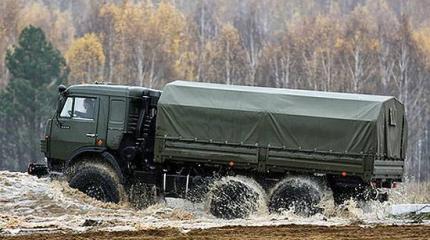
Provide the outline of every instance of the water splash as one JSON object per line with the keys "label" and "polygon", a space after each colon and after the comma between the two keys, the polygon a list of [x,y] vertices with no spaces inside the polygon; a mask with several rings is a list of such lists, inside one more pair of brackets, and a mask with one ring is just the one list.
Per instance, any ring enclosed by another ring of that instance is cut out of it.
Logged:
{"label": "water splash", "polygon": [[[22,173],[0,171],[0,234],[23,234],[37,232],[65,231],[78,232],[103,230],[105,231],[136,230],[166,227],[178,228],[183,230],[226,226],[230,225],[249,226],[281,225],[286,224],[341,225],[353,223],[368,224],[380,223],[387,224],[400,224],[411,222],[403,219],[392,218],[389,213],[390,207],[397,203],[425,203],[429,196],[428,185],[419,186],[404,184],[397,189],[389,192],[391,199],[386,203],[369,202],[361,206],[359,202],[347,201],[343,206],[335,207],[330,198],[330,191],[321,189],[327,197],[321,203],[324,209],[322,213],[309,217],[296,216],[291,211],[280,214],[271,214],[267,213],[265,194],[261,194],[261,201],[257,213],[246,219],[238,219],[228,220],[218,219],[209,214],[205,204],[192,202],[179,199],[167,199],[167,203],[159,203],[142,210],[133,209],[126,202],[121,204],[103,203],[88,197],[84,194],[70,187],[64,182],[35,177]],[[256,182],[247,178],[238,177],[236,180],[245,182],[258,192],[264,192]]]}
{"label": "water splash", "polygon": [[[224,186],[230,184],[238,183],[249,189],[249,193],[246,191],[239,196],[234,196],[241,199],[238,201],[243,201],[239,207],[244,209],[241,210],[246,211],[252,208],[250,217],[257,216],[266,215],[268,214],[267,205],[267,196],[264,190],[254,179],[243,176],[228,176],[222,178],[219,180],[214,182],[209,188],[209,192],[205,202],[205,208],[208,213],[210,208],[211,202],[216,197],[212,194],[214,190],[218,189],[220,186]],[[225,202],[223,207],[228,207],[229,202]],[[248,195],[255,197],[255,199],[248,199],[249,197]]]}

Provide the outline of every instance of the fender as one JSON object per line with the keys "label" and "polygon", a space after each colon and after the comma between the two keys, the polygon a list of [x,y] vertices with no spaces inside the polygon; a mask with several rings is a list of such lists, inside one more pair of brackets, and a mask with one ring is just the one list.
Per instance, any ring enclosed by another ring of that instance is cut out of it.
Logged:
{"label": "fender", "polygon": [[67,169],[71,166],[78,160],[80,155],[87,153],[94,153],[102,157],[102,159],[110,164],[118,176],[121,184],[125,184],[125,179],[123,175],[120,167],[116,159],[112,154],[107,151],[107,148],[103,147],[85,147],[77,149],[75,152],[73,152],[70,158],[66,161],[65,166]]}
{"label": "fender", "polygon": [[102,155],[103,159],[108,161],[111,165],[117,174],[119,178],[121,184],[123,184],[125,183],[125,179],[123,175],[120,167],[119,166],[117,161],[113,155],[107,151],[103,151],[101,155]]}

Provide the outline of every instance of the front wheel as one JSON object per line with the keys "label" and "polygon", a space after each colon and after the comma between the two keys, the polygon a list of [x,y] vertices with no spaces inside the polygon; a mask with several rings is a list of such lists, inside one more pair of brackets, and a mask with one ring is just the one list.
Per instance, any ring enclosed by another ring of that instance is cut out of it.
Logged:
{"label": "front wheel", "polygon": [[71,177],[69,183],[70,187],[77,189],[91,197],[104,202],[109,202],[118,203],[121,199],[120,188],[121,190],[122,186],[118,181],[113,171],[110,171],[110,168],[101,164],[93,163],[84,163],[86,164],[78,168]]}

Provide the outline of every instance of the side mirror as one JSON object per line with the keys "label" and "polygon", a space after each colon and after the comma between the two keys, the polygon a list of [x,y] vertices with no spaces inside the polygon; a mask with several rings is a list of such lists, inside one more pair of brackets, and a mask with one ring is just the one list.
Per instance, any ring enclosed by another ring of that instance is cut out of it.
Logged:
{"label": "side mirror", "polygon": [[63,105],[64,98],[62,97],[60,97],[57,103],[56,114],[58,116],[60,114],[62,105]]}
{"label": "side mirror", "polygon": [[66,90],[67,88],[63,85],[59,85],[58,87],[59,97],[58,95],[57,107],[56,111],[57,115],[59,115],[61,111],[61,107],[62,107],[64,102],[66,98]]}

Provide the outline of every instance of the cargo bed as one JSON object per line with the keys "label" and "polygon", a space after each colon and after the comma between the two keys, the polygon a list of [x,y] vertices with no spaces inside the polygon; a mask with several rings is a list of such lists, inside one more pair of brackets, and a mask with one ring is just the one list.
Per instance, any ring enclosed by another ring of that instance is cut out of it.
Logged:
{"label": "cargo bed", "polygon": [[403,105],[393,97],[368,95],[252,87],[176,81],[164,88],[158,104],[155,157],[155,161],[161,163],[170,161],[208,164],[210,165],[227,164],[232,160],[238,168],[252,168],[259,172],[276,171],[281,172],[286,171],[339,174],[343,172],[363,178],[363,180],[377,179],[402,179],[405,155],[407,128]]}

